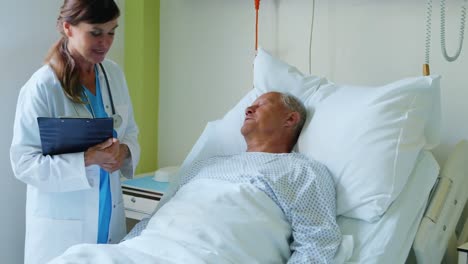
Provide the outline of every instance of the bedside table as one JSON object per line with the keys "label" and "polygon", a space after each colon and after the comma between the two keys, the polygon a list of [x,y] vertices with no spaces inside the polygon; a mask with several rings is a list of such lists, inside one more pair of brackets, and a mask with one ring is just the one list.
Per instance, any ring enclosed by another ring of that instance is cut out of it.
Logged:
{"label": "bedside table", "polygon": [[466,243],[458,247],[458,264],[468,264],[468,243]]}
{"label": "bedside table", "polygon": [[169,182],[160,182],[153,180],[154,172],[136,175],[134,179],[122,181],[122,185],[123,199],[126,217],[131,219],[140,220],[145,217],[151,216],[164,193],[169,186]]}

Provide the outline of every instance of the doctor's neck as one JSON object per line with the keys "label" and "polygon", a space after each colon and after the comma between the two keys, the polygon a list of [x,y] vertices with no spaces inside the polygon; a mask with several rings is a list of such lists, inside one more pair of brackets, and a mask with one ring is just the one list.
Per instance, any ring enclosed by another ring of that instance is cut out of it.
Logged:
{"label": "doctor's neck", "polygon": [[78,65],[80,70],[80,74],[83,76],[84,75],[94,75],[94,70],[95,64],[85,60],[81,57],[82,58],[76,58],[75,56],[75,60]]}
{"label": "doctor's neck", "polygon": [[73,58],[78,66],[80,70],[80,74],[83,75],[94,74],[94,68],[95,64],[87,60],[78,52],[76,52],[73,48],[69,46],[68,49],[70,54]]}

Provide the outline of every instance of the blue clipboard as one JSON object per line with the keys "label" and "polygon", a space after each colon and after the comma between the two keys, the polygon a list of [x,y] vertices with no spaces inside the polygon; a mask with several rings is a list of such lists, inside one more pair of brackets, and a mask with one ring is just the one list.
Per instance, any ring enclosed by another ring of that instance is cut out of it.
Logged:
{"label": "blue clipboard", "polygon": [[81,152],[85,151],[90,147],[103,142],[113,137],[113,118],[64,118],[42,117],[38,117],[36,122],[38,122],[43,155],[55,155],[60,154]]}

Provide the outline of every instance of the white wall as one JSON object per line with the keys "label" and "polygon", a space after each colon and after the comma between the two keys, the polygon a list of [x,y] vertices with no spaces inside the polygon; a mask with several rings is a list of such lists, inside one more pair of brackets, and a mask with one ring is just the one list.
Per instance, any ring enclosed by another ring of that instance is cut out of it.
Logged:
{"label": "white wall", "polygon": [[[255,13],[252,0],[161,0],[160,116],[159,131],[159,166],[180,164],[202,131],[207,121],[219,118],[237,102],[252,86],[252,69]],[[421,75],[424,58],[426,0],[407,1],[403,0],[317,0],[312,52],[312,74],[324,76],[337,83],[379,85],[406,77]],[[312,0],[262,0],[260,14],[260,45],[268,49],[284,60],[304,71],[308,72],[308,50]],[[431,51],[431,73],[443,75],[441,81],[443,117],[442,127],[443,136],[442,145],[435,150],[436,158],[442,163],[458,140],[468,138],[468,104],[465,103],[468,97],[468,80],[465,72],[468,67],[468,41],[464,42],[464,49],[459,60],[453,63],[444,62],[440,50],[439,10],[438,1],[434,1],[432,53]],[[459,18],[461,1],[447,1],[447,33],[449,54],[453,54],[458,43]]]}
{"label": "white wall", "polygon": [[[43,64],[43,60],[49,48],[58,38],[58,34],[55,29],[56,20],[62,0],[33,1],[29,0],[18,0],[14,1],[0,0],[0,97],[2,101],[0,105],[0,113],[2,113],[2,123],[0,131],[0,168],[3,174],[1,183],[2,189],[0,193],[0,227],[2,228],[0,244],[0,263],[23,263],[23,257],[25,212],[26,186],[15,178],[11,169],[9,157],[9,148],[11,143],[13,123],[18,93],[23,84],[28,80],[31,74]],[[121,26],[118,30],[115,42],[110,57],[119,63],[123,63],[123,20],[119,20]],[[123,12],[123,0],[117,1]]]}

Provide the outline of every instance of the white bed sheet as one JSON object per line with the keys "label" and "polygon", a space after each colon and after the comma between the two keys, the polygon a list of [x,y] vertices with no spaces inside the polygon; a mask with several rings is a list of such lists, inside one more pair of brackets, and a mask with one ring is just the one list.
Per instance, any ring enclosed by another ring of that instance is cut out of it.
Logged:
{"label": "white bed sheet", "polygon": [[423,151],[420,155],[411,175],[405,187],[402,192],[379,221],[371,223],[350,218],[342,217],[338,217],[338,223],[344,235],[353,235],[354,247],[352,258],[346,263],[352,263],[369,264],[373,263],[384,264],[404,263],[408,255],[420,222],[425,209],[430,191],[436,180],[439,173],[440,167],[430,151]]}
{"label": "white bed sheet", "polygon": [[280,208],[262,191],[251,184],[242,183],[238,184],[223,181],[208,179],[195,180],[181,188],[176,196],[156,213],[140,236],[127,240],[117,245],[90,245],[86,244],[76,245],[70,248],[61,256],[50,263],[98,263],[102,264],[129,263],[139,264],[154,263],[226,264],[231,263],[285,263],[290,256],[289,239],[291,235],[291,228]]}

